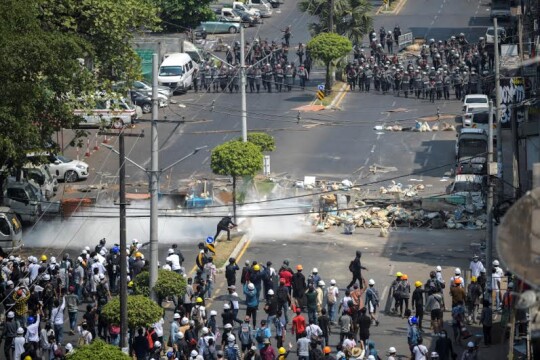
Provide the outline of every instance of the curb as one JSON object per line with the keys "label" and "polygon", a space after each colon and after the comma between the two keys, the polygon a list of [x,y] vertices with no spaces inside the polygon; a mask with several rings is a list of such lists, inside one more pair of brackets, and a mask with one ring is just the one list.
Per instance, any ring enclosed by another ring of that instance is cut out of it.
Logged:
{"label": "curb", "polygon": [[384,10],[385,6],[384,4],[379,7],[376,12],[375,15],[397,15],[401,11],[405,4],[406,4],[407,0],[400,0],[400,2],[393,10],[389,11]]}
{"label": "curb", "polygon": [[344,83],[339,91],[342,93],[334,98],[330,105],[326,106],[326,109],[333,109],[336,107],[336,103],[341,103],[342,99],[345,97],[348,92],[348,90],[344,90],[347,88],[348,84],[346,83]]}

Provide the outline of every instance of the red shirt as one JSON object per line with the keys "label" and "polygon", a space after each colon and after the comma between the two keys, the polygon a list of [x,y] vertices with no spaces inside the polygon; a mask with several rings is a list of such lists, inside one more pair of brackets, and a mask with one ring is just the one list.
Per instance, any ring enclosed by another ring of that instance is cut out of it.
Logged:
{"label": "red shirt", "polygon": [[292,321],[292,333],[301,334],[305,331],[306,327],[306,322],[303,316],[302,315],[298,315],[294,317]]}
{"label": "red shirt", "polygon": [[288,287],[291,287],[291,283],[293,275],[293,274],[286,269],[284,269],[279,272],[280,281],[282,279],[286,280],[285,281],[284,285]]}

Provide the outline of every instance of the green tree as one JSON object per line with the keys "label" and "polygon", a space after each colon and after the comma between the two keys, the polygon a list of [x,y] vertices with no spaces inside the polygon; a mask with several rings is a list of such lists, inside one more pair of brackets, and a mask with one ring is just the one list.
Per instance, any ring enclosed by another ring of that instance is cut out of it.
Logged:
{"label": "green tree", "polygon": [[[258,146],[262,152],[270,152],[276,149],[274,137],[266,133],[258,132],[249,132],[247,135],[247,141],[254,144]],[[235,140],[238,141],[243,141],[242,137],[240,137]]]}
{"label": "green tree", "polygon": [[119,360],[130,360],[131,358],[126,354],[122,352],[118,346],[111,345],[98,338],[89,344],[76,349],[74,353],[67,355],[66,358],[70,360],[81,360],[96,359]]}
{"label": "green tree", "polygon": [[236,181],[238,176],[252,176],[262,169],[263,154],[258,146],[250,142],[229,141],[218,146],[212,150],[210,166],[214,174],[232,176],[233,182],[233,209],[234,217],[236,220]]}
{"label": "green tree", "polygon": [[[63,128],[72,128],[80,120],[73,115],[74,106],[80,106],[79,99],[102,90],[110,90],[112,80],[128,80],[140,77],[140,61],[129,43],[135,32],[156,27],[159,21],[154,7],[145,0],[2,0],[0,4],[0,47],[2,51],[0,58],[0,125],[0,167],[13,168],[19,167],[26,162],[26,153],[33,151],[56,151],[53,139],[55,132]],[[75,135],[80,136],[85,133],[80,131]]]}
{"label": "green tree", "polygon": [[[334,30],[337,34],[348,37],[354,44],[360,44],[364,35],[366,35],[373,26],[373,18],[371,14],[372,6],[369,0],[334,0],[333,18]],[[329,30],[330,7],[330,2],[327,0],[302,0],[297,4],[300,10],[318,18],[318,21],[308,24],[311,34],[316,35],[325,32],[333,32]]]}
{"label": "green tree", "polygon": [[[158,272],[158,278],[154,287],[154,290],[159,299],[164,299],[165,297],[172,296],[183,297],[186,291],[186,281],[183,276],[172,271],[160,269]],[[134,292],[139,295],[150,296],[149,281],[149,274],[147,271],[143,271],[134,278]]]}
{"label": "green tree", "polygon": [[[163,316],[163,309],[155,302],[148,297],[143,295],[131,295],[127,297],[128,301],[127,306],[128,316],[128,325],[130,329],[135,329],[139,327],[146,327],[158,321]],[[119,297],[115,297],[102,308],[102,315],[111,323],[120,324],[120,301]]]}
{"label": "green tree", "polygon": [[326,67],[326,76],[325,89],[327,93],[331,91],[332,79],[330,70],[332,61],[334,61],[348,54],[352,49],[352,44],[347,38],[333,33],[322,33],[308,41],[307,48],[310,52],[312,57],[323,62]]}
{"label": "green tree", "polygon": [[194,28],[200,24],[200,22],[210,20],[215,18],[215,15],[209,5],[214,1],[210,0],[151,0],[159,9],[159,15],[162,20],[162,27],[166,30],[176,32]]}

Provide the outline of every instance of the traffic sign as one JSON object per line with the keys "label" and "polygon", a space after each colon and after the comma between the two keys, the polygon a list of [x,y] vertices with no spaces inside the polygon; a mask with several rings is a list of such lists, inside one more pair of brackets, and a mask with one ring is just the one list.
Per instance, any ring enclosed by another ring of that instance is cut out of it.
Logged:
{"label": "traffic sign", "polygon": [[320,84],[317,86],[318,90],[324,91],[325,90],[325,86],[324,84]]}
{"label": "traffic sign", "polygon": [[318,90],[316,95],[319,100],[323,100],[325,97],[324,91]]}
{"label": "traffic sign", "polygon": [[213,244],[215,240],[214,239],[214,238],[210,236],[206,238],[206,243],[209,244]]}

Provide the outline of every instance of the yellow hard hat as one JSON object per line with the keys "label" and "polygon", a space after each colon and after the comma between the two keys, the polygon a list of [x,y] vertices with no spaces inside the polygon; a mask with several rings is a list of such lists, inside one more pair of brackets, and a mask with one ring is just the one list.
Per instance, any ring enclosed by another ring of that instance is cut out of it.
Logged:
{"label": "yellow hard hat", "polygon": [[472,276],[471,278],[471,282],[476,282],[477,281],[477,277],[476,276]]}
{"label": "yellow hard hat", "polygon": [[201,297],[197,297],[196,299],[196,303],[202,303],[203,301],[203,299]]}
{"label": "yellow hard hat", "polygon": [[282,355],[286,353],[287,352],[285,348],[284,347],[280,347],[278,350],[279,354]]}
{"label": "yellow hard hat", "polygon": [[396,277],[401,277],[404,275],[400,272],[397,272],[396,275]]}
{"label": "yellow hard hat", "polygon": [[257,264],[256,263],[253,267],[253,270],[258,271],[260,270],[260,266]]}
{"label": "yellow hard hat", "polygon": [[416,281],[415,284],[416,287],[421,287],[423,285],[421,281]]}
{"label": "yellow hard hat", "polygon": [[135,254],[135,258],[141,257],[142,259],[142,255],[143,256],[141,252],[136,252]]}
{"label": "yellow hard hat", "polygon": [[134,285],[133,281],[129,281],[127,285],[128,287],[132,287]]}
{"label": "yellow hard hat", "polygon": [[47,259],[48,259],[46,255],[42,255],[40,259],[42,260],[40,261],[47,261]]}

